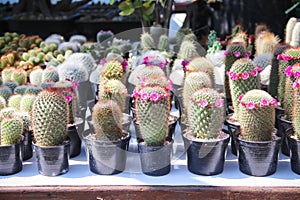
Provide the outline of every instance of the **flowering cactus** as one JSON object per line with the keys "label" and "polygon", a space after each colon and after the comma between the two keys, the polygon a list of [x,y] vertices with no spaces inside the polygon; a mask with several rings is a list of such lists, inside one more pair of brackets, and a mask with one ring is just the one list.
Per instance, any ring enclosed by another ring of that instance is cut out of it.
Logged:
{"label": "flowering cactus", "polygon": [[[297,78],[293,85],[294,91],[294,104],[292,112],[292,122],[295,133],[295,134],[297,137],[298,140],[300,137],[300,79],[298,78]],[[300,72],[300,71],[298,68],[299,72]],[[298,66],[299,68],[299,63]]]}
{"label": "flowering cactus", "polygon": [[275,108],[278,104],[277,100],[273,98],[270,94],[262,90],[254,89],[249,91],[243,96],[241,98],[239,110],[239,121],[241,129],[241,138],[248,141],[268,141],[272,140],[272,134],[274,133],[275,119]]}

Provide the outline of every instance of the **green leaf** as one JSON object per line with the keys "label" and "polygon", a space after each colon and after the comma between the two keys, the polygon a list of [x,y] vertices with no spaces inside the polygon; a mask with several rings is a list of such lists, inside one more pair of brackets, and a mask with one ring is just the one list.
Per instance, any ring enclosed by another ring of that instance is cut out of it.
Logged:
{"label": "green leaf", "polygon": [[153,1],[151,0],[146,0],[144,4],[143,2],[143,7],[146,8],[150,7],[151,3],[153,3]]}
{"label": "green leaf", "polygon": [[159,0],[160,3],[163,8],[165,7],[165,2],[167,1],[163,0]]}
{"label": "green leaf", "polygon": [[147,15],[143,14],[143,20],[148,21],[152,20],[152,15]]}
{"label": "green leaf", "polygon": [[133,1],[134,8],[141,8],[143,5],[142,0],[134,0],[134,3]]}
{"label": "green leaf", "polygon": [[115,2],[115,0],[110,0],[110,5],[113,5]]}
{"label": "green leaf", "polygon": [[144,14],[147,15],[151,15],[155,9],[155,3],[152,3],[148,8],[144,8],[143,11]]}
{"label": "green leaf", "polygon": [[119,14],[121,16],[128,16],[134,13],[135,10],[131,1],[129,0],[125,0],[127,1],[124,1],[119,4],[119,9],[120,7],[121,11]]}

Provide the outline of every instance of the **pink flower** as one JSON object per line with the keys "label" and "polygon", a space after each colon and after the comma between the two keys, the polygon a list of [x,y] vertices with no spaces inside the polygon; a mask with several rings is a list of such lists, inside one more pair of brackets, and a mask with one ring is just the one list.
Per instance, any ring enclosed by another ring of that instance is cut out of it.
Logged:
{"label": "pink flower", "polygon": [[125,58],[122,64],[122,67],[124,71],[125,71],[128,65],[128,63],[126,59]]}
{"label": "pink flower", "polygon": [[292,57],[290,56],[283,56],[283,60],[286,61],[288,61],[292,59]]}
{"label": "pink flower", "polygon": [[221,107],[223,106],[224,100],[225,99],[218,99],[217,101],[216,99],[215,106],[220,108]]}
{"label": "pink flower", "polygon": [[249,51],[245,54],[245,58],[249,58],[251,56],[251,52]]}
{"label": "pink flower", "polygon": [[160,98],[162,96],[156,93],[152,93],[150,96],[150,98],[153,102],[157,102]]}
{"label": "pink flower", "polygon": [[147,56],[143,59],[142,64],[147,64],[149,59],[149,57]]}
{"label": "pink flower", "polygon": [[243,106],[245,106],[245,102],[241,102],[239,103]]}
{"label": "pink flower", "polygon": [[204,106],[205,108],[208,104],[207,100],[203,99],[201,101],[200,99],[199,105],[204,108]]}
{"label": "pink flower", "polygon": [[72,97],[67,95],[66,97],[65,95],[66,100],[68,103],[72,101]]}
{"label": "pink flower", "polygon": [[247,109],[251,110],[255,108],[255,103],[251,101],[247,103]]}
{"label": "pink flower", "polygon": [[134,93],[130,96],[135,98],[139,97],[139,94],[137,90],[136,89],[132,92]]}
{"label": "pink flower", "polygon": [[227,56],[229,55],[229,51],[227,49],[225,52],[224,50],[224,55]]}
{"label": "pink flower", "polygon": [[181,63],[181,64],[184,68],[184,70],[187,70],[187,65],[188,67],[189,63],[187,60],[183,60]]}
{"label": "pink flower", "polygon": [[72,84],[72,88],[73,90],[77,90],[78,86],[78,82],[74,81]]}
{"label": "pink flower", "polygon": [[300,76],[300,72],[299,71],[295,71],[297,72],[294,72],[294,77],[295,77],[299,78]]}
{"label": "pink flower", "polygon": [[251,76],[253,76],[254,77],[258,75],[258,71],[256,70],[252,70],[251,72]]}
{"label": "pink flower", "polygon": [[293,87],[294,88],[298,88],[300,85],[298,80],[296,80],[293,84],[292,88]]}
{"label": "pink flower", "polygon": [[165,63],[164,62],[160,62],[159,65],[160,68],[164,69],[165,65]]}
{"label": "pink flower", "polygon": [[259,72],[263,71],[263,68],[261,66],[257,66],[257,71]]}
{"label": "pink flower", "polygon": [[241,94],[238,98],[239,101],[241,101],[244,96],[244,94]]}
{"label": "pink flower", "polygon": [[270,103],[267,99],[263,99],[260,103],[261,108],[262,107],[271,105],[270,104]]}
{"label": "pink flower", "polygon": [[236,76],[235,72],[230,78],[232,79],[230,80],[238,80],[239,78],[237,74]]}
{"label": "pink flower", "polygon": [[166,88],[168,90],[172,90],[172,84],[173,83],[169,82]]}
{"label": "pink flower", "polygon": [[234,52],[234,56],[237,58],[241,56],[241,54],[238,50],[237,52]]}
{"label": "pink flower", "polygon": [[243,74],[242,72],[242,79],[245,80],[249,78],[249,76],[248,72],[244,72]]}
{"label": "pink flower", "polygon": [[141,99],[144,100],[148,100],[149,96],[149,94],[148,93],[145,93],[141,94]]}
{"label": "pink flower", "polygon": [[277,56],[277,60],[283,60],[283,56],[284,55],[280,54]]}
{"label": "pink flower", "polygon": [[106,62],[106,60],[105,59],[101,59],[99,64],[103,66]]}
{"label": "pink flower", "polygon": [[293,75],[292,70],[292,66],[288,66],[285,70],[285,74],[290,77]]}
{"label": "pink flower", "polygon": [[271,105],[277,106],[278,105],[278,101],[274,98],[271,102]]}

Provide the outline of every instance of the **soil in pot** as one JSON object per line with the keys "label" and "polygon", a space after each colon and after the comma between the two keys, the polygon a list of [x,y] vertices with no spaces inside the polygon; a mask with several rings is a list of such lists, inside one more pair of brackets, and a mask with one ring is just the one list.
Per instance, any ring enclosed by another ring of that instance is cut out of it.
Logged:
{"label": "soil in pot", "polygon": [[21,153],[20,155],[21,149],[21,142],[20,144],[16,144],[4,146],[0,146],[0,174],[1,176],[6,175],[10,175],[15,174],[21,171],[23,167],[22,162]]}
{"label": "soil in pot", "polygon": [[225,158],[230,137],[228,134],[221,132],[219,139],[203,140],[199,140],[194,137],[189,129],[187,129],[184,134],[183,137],[188,147],[187,152],[187,166],[189,171],[195,174],[200,175],[207,175],[205,176],[216,175],[222,173],[224,168]]}

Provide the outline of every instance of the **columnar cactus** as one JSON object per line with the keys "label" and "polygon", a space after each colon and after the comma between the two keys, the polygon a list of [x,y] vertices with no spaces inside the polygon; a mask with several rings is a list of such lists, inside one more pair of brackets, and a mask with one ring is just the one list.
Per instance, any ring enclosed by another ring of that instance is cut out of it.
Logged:
{"label": "columnar cactus", "polygon": [[108,80],[100,82],[98,89],[98,99],[101,100],[112,100],[116,101],[122,111],[125,109],[126,105],[126,101],[127,89],[125,85],[120,81],[119,80],[111,79],[113,80]]}
{"label": "columnar cactus", "polygon": [[262,90],[256,89],[247,92],[241,99],[239,110],[239,121],[241,129],[241,138],[248,141],[268,141],[272,140],[273,132],[274,134],[275,118],[275,106],[277,106],[277,100],[273,98],[270,94]]}
{"label": "columnar cactus", "polygon": [[229,78],[230,88],[230,90],[232,102],[234,109],[234,113],[233,118],[237,120],[238,120],[239,108],[239,101],[240,95],[244,94],[250,90],[259,88],[259,77],[258,75],[259,71],[251,59],[243,58],[238,60],[237,60],[232,66],[230,70],[227,74]]}
{"label": "columnar cactus", "polygon": [[1,129],[0,136],[1,138],[0,143],[1,141],[1,146],[8,145],[16,144],[21,141],[21,136],[23,132],[23,124],[22,120],[16,117],[10,118],[12,117],[6,117],[8,118],[4,118],[1,122]]}
{"label": "columnar cactus", "polygon": [[223,107],[224,100],[223,96],[215,90],[211,88],[204,88],[197,91],[190,97],[189,101],[190,101],[188,109],[188,119],[189,125],[195,137],[199,139],[217,139],[222,129],[222,126],[224,122],[224,105]]}
{"label": "columnar cactus", "polygon": [[52,88],[50,89],[46,89],[39,93],[36,98],[33,105],[32,114],[32,120],[33,132],[36,144],[43,146],[54,146],[63,144],[66,138],[67,134],[68,114],[69,114],[68,105],[64,95],[61,91],[61,89],[56,89]]}
{"label": "columnar cactus", "polygon": [[137,119],[137,121],[140,127],[141,133],[142,138],[148,146],[160,146],[164,144],[164,141],[167,135],[168,129],[168,124],[170,112],[170,95],[169,91],[162,87],[158,86],[150,87],[152,86],[147,86],[139,90],[135,90],[133,95],[135,98],[135,104]]}
{"label": "columnar cactus", "polygon": [[166,35],[161,35],[158,42],[158,50],[161,51],[169,51],[169,46],[170,42],[168,36]]}
{"label": "columnar cactus", "polygon": [[300,46],[300,22],[297,22],[294,27],[292,34],[292,36],[290,44],[293,48],[294,47]]}
{"label": "columnar cactus", "polygon": [[275,47],[279,42],[279,37],[274,35],[274,34],[268,31],[267,31],[260,33],[258,37],[255,42],[256,54],[257,55],[259,55],[265,53],[271,53],[273,52]]}
{"label": "columnar cactus", "polygon": [[155,74],[149,74],[151,75],[142,78],[142,80],[139,85],[136,86],[137,88],[142,87],[140,88],[147,86],[155,86],[157,85],[166,88],[171,89],[172,85],[171,86],[171,81],[167,79],[167,77],[163,75]]}
{"label": "columnar cactus", "polygon": [[291,17],[288,21],[286,25],[285,32],[285,42],[286,44],[290,44],[292,37],[293,30],[295,25],[297,22],[297,18],[293,17]]}
{"label": "columnar cactus", "polygon": [[92,120],[95,131],[95,138],[98,140],[107,140],[112,141],[120,139],[123,135],[122,128],[122,112],[120,108],[116,102],[112,100],[100,100],[94,105],[92,115]]}
{"label": "columnar cactus", "polygon": [[295,135],[297,138],[298,140],[300,137],[300,82],[298,78],[294,83],[293,85],[294,91],[294,97],[293,102],[294,106],[293,107],[292,118],[292,122],[295,133]]}
{"label": "columnar cactus", "polygon": [[141,44],[143,51],[152,50],[156,49],[155,47],[155,43],[152,37],[149,33],[146,32],[142,34],[140,40],[141,40]]}

